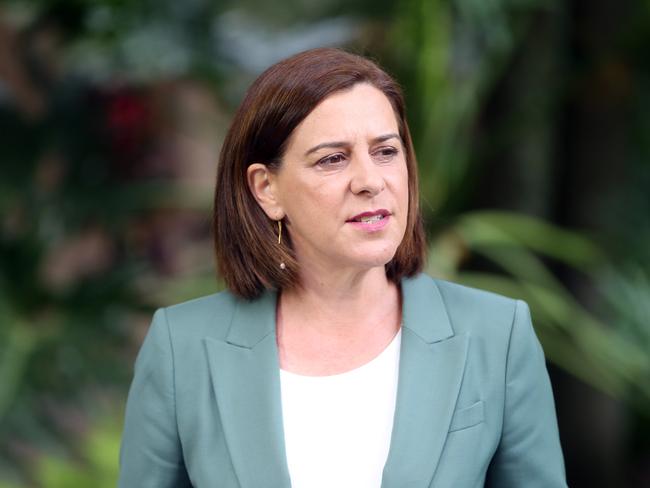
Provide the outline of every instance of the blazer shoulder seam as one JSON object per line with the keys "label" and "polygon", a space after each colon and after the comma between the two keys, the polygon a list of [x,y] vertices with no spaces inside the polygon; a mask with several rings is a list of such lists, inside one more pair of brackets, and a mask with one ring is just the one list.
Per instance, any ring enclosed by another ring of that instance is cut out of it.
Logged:
{"label": "blazer shoulder seam", "polygon": [[169,319],[167,313],[167,308],[169,307],[164,307],[162,310],[165,322],[170,351],[171,358],[172,376],[172,392],[173,406],[174,418],[176,429],[177,435],[180,439],[179,432],[179,426],[177,408],[176,374],[176,356],[175,351]]}

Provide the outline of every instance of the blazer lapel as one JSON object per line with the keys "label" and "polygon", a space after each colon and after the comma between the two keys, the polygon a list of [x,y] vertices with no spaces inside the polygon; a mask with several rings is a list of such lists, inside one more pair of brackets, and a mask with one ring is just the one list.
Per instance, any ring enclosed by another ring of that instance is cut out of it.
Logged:
{"label": "blazer lapel", "polygon": [[257,488],[262,486],[272,488],[291,488],[290,479],[287,466],[283,433],[279,369],[275,329],[276,293],[267,293],[261,298],[251,302],[238,301],[234,312],[229,332],[225,341],[207,337],[204,341],[207,351],[211,376],[225,438],[236,474],[242,488]]}
{"label": "blazer lapel", "polygon": [[[390,449],[383,473],[382,488],[428,488],[433,478],[446,438],[461,384],[468,346],[468,337],[454,334],[442,297],[434,281],[425,275],[402,282],[403,308],[403,324],[397,399]],[[237,301],[229,332],[225,340],[206,337],[205,342],[212,381],[225,438],[241,488],[290,488],[283,431],[279,368],[275,329],[276,294],[269,292],[253,302]]]}
{"label": "blazer lapel", "polygon": [[427,276],[421,275],[416,279],[402,281],[403,305],[403,324],[397,399],[390,449],[383,473],[382,488],[428,488],[434,475],[442,452],[457,399],[464,370],[468,345],[468,337],[454,334],[442,297],[434,281]]}

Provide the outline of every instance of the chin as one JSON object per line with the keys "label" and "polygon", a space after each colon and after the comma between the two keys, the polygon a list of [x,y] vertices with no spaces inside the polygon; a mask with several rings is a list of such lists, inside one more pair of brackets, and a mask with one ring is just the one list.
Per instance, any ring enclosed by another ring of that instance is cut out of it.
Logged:
{"label": "chin", "polygon": [[351,260],[355,261],[360,267],[372,268],[375,267],[382,267],[389,263],[394,257],[398,246],[391,246],[390,248],[376,249],[360,250]]}

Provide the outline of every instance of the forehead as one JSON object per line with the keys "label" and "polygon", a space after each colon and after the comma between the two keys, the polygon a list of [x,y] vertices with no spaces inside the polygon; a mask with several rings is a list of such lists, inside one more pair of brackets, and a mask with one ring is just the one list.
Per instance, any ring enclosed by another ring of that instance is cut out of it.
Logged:
{"label": "forehead", "polygon": [[294,129],[290,143],[301,146],[326,140],[345,140],[358,137],[374,137],[384,134],[398,131],[398,122],[392,106],[388,98],[378,89],[368,83],[359,83],[349,89],[333,93],[320,102],[308,116]]}

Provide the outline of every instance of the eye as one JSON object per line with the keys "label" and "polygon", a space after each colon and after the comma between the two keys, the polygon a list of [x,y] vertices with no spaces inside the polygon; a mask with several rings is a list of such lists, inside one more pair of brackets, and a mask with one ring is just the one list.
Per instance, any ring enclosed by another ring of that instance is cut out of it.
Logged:
{"label": "eye", "polygon": [[343,163],[345,159],[345,155],[341,153],[338,153],[325,157],[316,162],[316,166],[335,166]]}
{"label": "eye", "polygon": [[373,157],[382,162],[387,162],[393,159],[399,152],[397,148],[389,146],[385,146],[380,148],[373,153]]}

